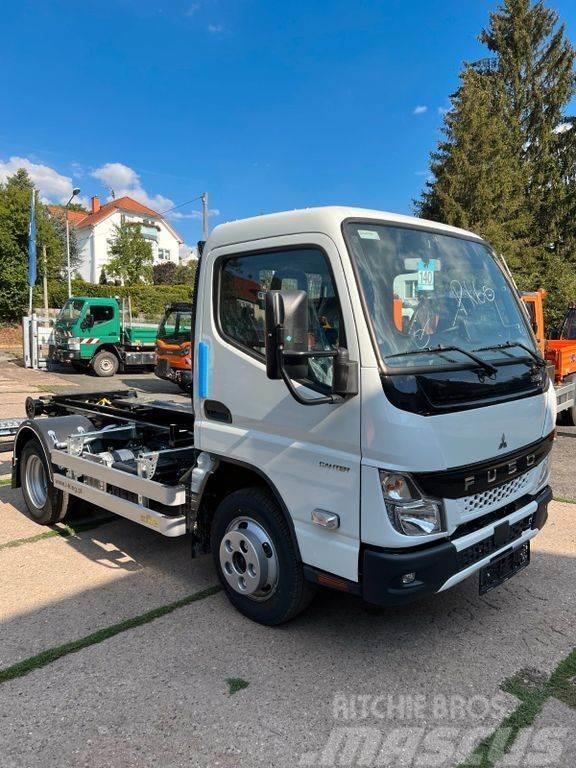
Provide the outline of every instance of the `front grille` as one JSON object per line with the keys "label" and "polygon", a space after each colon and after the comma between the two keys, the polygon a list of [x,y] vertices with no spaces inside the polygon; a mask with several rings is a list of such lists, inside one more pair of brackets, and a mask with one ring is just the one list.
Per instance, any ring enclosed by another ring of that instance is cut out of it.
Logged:
{"label": "front grille", "polygon": [[496,543],[494,534],[478,542],[463,550],[457,552],[456,557],[458,568],[458,572],[462,570],[490,555],[500,549],[512,543],[521,537],[523,533],[531,528],[533,516],[529,515],[518,522],[510,525],[507,540],[503,542]]}
{"label": "front grille", "polygon": [[509,497],[525,489],[528,484],[530,472],[528,472],[510,481],[499,486],[461,499],[462,505],[462,513],[467,514],[480,511],[485,508],[493,505],[497,503],[505,503]]}

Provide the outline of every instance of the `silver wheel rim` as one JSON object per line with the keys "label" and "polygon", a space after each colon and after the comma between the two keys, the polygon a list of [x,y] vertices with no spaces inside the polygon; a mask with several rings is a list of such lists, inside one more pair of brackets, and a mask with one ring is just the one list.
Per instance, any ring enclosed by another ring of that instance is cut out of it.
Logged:
{"label": "silver wheel rim", "polygon": [[104,358],[99,361],[99,366],[102,372],[104,373],[108,373],[113,370],[113,361],[108,358]]}
{"label": "silver wheel rim", "polygon": [[224,535],[220,546],[219,557],[222,573],[229,586],[237,593],[254,600],[261,601],[269,599],[277,588],[279,567],[277,554],[272,539],[264,527],[249,517],[238,517],[231,522]]}
{"label": "silver wheel rim", "polygon": [[33,454],[30,455],[26,464],[25,479],[27,492],[34,506],[39,509],[43,508],[47,499],[47,480],[44,465],[39,456]]}

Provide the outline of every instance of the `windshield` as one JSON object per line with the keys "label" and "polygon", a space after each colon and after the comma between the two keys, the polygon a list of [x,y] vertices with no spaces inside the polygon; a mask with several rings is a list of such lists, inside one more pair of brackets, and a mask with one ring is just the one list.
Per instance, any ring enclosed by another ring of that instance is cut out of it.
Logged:
{"label": "windshield", "polygon": [[[387,368],[439,366],[467,363],[474,365],[468,353],[476,353],[481,359],[526,356],[526,350],[512,345],[520,344],[536,352],[533,339],[513,288],[504,275],[488,246],[484,243],[413,228],[366,223],[346,224],[347,239],[356,263],[368,313],[372,323],[376,342]],[[492,351],[484,348],[506,345],[506,350]],[[451,347],[448,352],[438,347]]]}
{"label": "windshield", "polygon": [[79,317],[82,311],[84,304],[84,300],[74,299],[68,299],[62,308],[57,318],[58,321],[64,321],[68,323],[74,323]]}
{"label": "windshield", "polygon": [[169,311],[161,322],[158,333],[158,338],[167,341],[172,341],[180,343],[191,339],[191,310]]}

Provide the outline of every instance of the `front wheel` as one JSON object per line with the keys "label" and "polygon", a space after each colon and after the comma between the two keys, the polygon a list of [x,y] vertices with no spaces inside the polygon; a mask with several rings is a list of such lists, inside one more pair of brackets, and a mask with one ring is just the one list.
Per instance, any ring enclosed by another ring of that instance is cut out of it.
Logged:
{"label": "front wheel", "polygon": [[211,549],[218,576],[230,602],[243,614],[256,622],[267,625],[275,625],[288,621],[306,608],[315,594],[315,588],[304,579],[302,565],[296,552],[286,520],[278,504],[268,491],[260,488],[248,488],[233,492],[220,503],[213,518],[211,532]]}
{"label": "front wheel", "polygon": [[32,519],[40,525],[53,525],[63,520],[67,513],[69,496],[65,493],[54,487],[50,480],[47,461],[43,450],[38,440],[34,439],[29,441],[24,445],[20,459],[20,474],[22,490],[25,502]]}
{"label": "front wheel", "polygon": [[104,350],[97,353],[90,364],[95,374],[100,377],[110,377],[115,375],[118,369],[119,365],[118,359],[112,351]]}

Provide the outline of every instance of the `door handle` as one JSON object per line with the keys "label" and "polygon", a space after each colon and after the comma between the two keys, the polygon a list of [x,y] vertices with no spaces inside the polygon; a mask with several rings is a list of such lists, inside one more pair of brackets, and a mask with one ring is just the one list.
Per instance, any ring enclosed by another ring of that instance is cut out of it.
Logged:
{"label": "door handle", "polygon": [[232,423],[232,415],[229,409],[221,402],[212,400],[206,400],[204,404],[204,411],[206,418],[225,423]]}

